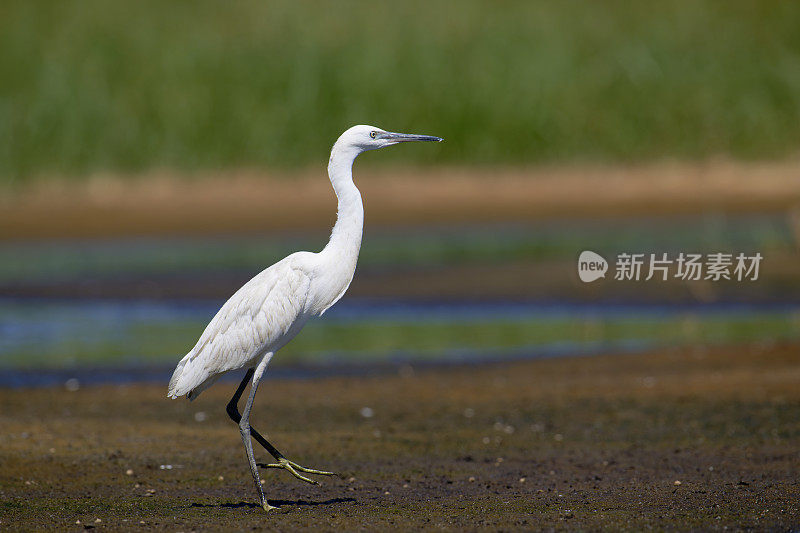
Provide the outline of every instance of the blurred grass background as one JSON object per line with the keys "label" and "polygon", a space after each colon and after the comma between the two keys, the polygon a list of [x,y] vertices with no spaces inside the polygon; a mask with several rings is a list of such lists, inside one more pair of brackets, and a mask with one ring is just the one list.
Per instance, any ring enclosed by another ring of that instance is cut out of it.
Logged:
{"label": "blurred grass background", "polygon": [[704,158],[721,154],[741,158],[770,158],[796,155],[800,129],[800,3],[746,1],[592,2],[462,1],[456,3],[407,1],[397,3],[235,2],[2,2],[0,13],[0,180],[5,184],[23,183],[39,176],[66,176],[79,179],[98,171],[134,173],[155,167],[188,172],[232,167],[302,167],[323,162],[332,140],[350,124],[367,122],[391,129],[439,134],[447,139],[440,150],[390,151],[380,160],[445,164],[524,164],[571,161],[631,161],[665,157]]}

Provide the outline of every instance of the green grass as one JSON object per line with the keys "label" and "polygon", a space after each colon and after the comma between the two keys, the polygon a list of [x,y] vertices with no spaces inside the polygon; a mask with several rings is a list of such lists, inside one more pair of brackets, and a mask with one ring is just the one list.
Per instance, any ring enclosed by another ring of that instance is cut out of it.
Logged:
{"label": "green grass", "polygon": [[434,148],[394,151],[380,160],[448,164],[520,164],[574,160],[624,161],[669,156],[696,158],[724,154],[745,158],[789,156],[797,151],[800,134],[800,4],[789,2],[725,2],[675,1],[656,3],[598,2],[425,2],[409,0],[389,3],[243,2],[3,2],[0,18],[0,182],[18,183],[43,174],[78,177],[94,171],[136,172],[155,167],[189,172],[234,167],[295,167],[323,163],[332,140],[349,124],[369,122],[388,128],[442,135],[448,142]]}

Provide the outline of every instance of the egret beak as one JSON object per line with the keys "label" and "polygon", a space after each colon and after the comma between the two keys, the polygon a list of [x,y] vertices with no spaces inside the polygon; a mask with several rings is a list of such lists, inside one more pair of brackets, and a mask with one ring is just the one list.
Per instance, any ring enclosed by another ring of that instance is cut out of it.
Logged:
{"label": "egret beak", "polygon": [[409,134],[390,132],[385,132],[380,136],[395,143],[399,142],[422,141],[431,141],[440,142],[444,139],[434,136],[414,134]]}

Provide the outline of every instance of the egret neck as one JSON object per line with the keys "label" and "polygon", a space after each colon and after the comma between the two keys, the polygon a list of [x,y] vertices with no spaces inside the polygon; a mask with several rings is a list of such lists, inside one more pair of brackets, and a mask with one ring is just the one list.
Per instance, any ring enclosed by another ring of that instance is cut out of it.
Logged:
{"label": "egret neck", "polygon": [[353,278],[360,249],[363,231],[364,212],[361,194],[353,182],[352,167],[355,159],[363,150],[349,143],[340,142],[336,143],[332,149],[328,167],[329,177],[338,200],[337,220],[332,230],[329,242],[321,253],[331,265],[336,265],[330,272],[336,280],[332,285],[338,289],[331,304],[343,295]]}

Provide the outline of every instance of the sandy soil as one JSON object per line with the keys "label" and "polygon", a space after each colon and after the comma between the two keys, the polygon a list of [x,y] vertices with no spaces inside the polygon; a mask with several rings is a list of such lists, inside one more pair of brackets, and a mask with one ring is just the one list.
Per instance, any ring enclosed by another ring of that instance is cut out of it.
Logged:
{"label": "sandy soil", "polygon": [[[0,390],[0,529],[19,530],[242,530],[259,527],[281,530],[490,529],[725,530],[780,530],[800,528],[800,345],[763,345],[746,347],[705,349],[420,370],[403,367],[397,374],[263,383],[252,419],[288,457],[306,465],[336,470],[342,475],[315,486],[303,484],[282,471],[264,473],[268,495],[280,509],[266,513],[258,507],[236,427],[224,416],[224,405],[235,384],[220,382],[193,403],[164,399],[166,384],[66,389]],[[364,406],[373,410],[372,417],[361,416]]]}
{"label": "sandy soil", "polygon": [[[366,166],[356,168],[356,180],[364,195],[369,225],[447,223],[521,220],[558,216],[620,216],[665,213],[789,211],[796,214],[800,236],[800,161],[769,163],[739,163],[722,160],[703,163],[664,163],[625,167],[566,167],[523,169],[492,169],[376,170]],[[181,178],[167,172],[129,178],[98,176],[80,184],[61,181],[43,181],[29,187],[0,194],[0,239],[12,239],[170,234],[220,234],[245,231],[256,232],[315,229],[334,223],[335,199],[322,167],[302,173],[287,175],[243,171]]]}

